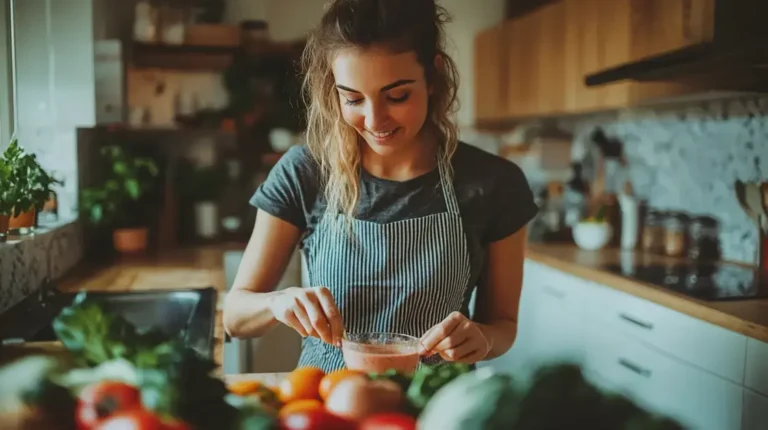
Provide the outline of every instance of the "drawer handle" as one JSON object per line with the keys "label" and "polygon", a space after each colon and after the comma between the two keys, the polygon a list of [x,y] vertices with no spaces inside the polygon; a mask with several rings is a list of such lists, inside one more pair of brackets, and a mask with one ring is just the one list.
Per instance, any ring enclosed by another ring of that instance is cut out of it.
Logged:
{"label": "drawer handle", "polygon": [[620,313],[619,316],[622,319],[635,325],[648,330],[652,330],[653,328],[653,324],[651,323],[642,321],[635,318],[624,313]]}
{"label": "drawer handle", "polygon": [[566,294],[549,286],[545,285],[544,288],[544,292],[548,295],[552,296],[558,299],[564,299],[566,295]]}
{"label": "drawer handle", "polygon": [[646,378],[650,378],[651,374],[651,371],[636,364],[628,360],[623,358],[619,358],[618,363],[623,367],[637,374]]}

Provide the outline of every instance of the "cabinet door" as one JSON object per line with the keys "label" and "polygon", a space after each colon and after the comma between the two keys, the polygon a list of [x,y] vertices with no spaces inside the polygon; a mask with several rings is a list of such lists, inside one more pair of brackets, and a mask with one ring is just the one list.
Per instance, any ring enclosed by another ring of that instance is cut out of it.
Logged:
{"label": "cabinet door", "polygon": [[763,396],[748,389],[744,389],[744,405],[742,425],[742,430],[763,430],[768,429],[768,397]]}
{"label": "cabinet door", "polygon": [[507,115],[506,102],[506,72],[507,68],[506,53],[503,48],[504,36],[504,25],[499,25],[479,32],[475,39],[474,68],[474,105],[475,118],[478,122],[501,119]]}
{"label": "cabinet door", "polygon": [[585,325],[585,365],[591,374],[599,375],[594,381],[609,390],[623,393],[634,400],[643,408],[677,420],[685,427],[705,430],[740,429],[743,403],[743,389],[739,385],[669,356],[621,332],[606,324],[587,321]]}
{"label": "cabinet door", "polygon": [[632,14],[632,59],[635,60],[676,50],[712,40],[714,28],[714,0],[631,0]]}

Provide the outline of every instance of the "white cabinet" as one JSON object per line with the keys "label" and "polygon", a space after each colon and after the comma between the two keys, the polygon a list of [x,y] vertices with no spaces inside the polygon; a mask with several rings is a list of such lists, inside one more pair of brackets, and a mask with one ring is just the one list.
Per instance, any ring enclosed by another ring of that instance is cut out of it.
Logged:
{"label": "white cabinet", "polygon": [[479,363],[479,367],[489,366],[497,370],[512,373],[519,379],[529,379],[541,365],[567,362],[581,364],[583,353],[583,343],[581,339],[581,310],[584,290],[589,286],[580,284],[581,280],[551,269],[526,259],[522,294],[519,308],[517,337],[513,346],[506,354],[491,361]]}
{"label": "white cabinet", "polygon": [[747,349],[745,386],[765,396],[768,396],[768,344],[754,339],[749,339],[747,345]]}
{"label": "white cabinet", "polygon": [[695,367],[630,337],[614,327],[591,321],[585,323],[585,367],[598,376],[595,382],[609,390],[623,393],[647,409],[677,420],[687,428],[707,430],[738,429],[741,423],[743,390],[739,385],[713,374]]}
{"label": "white cabinet", "polygon": [[519,315],[518,338],[510,352],[483,365],[514,373],[516,377],[528,380],[534,370],[548,363],[569,362],[581,364],[587,378],[606,390],[625,394],[646,409],[677,420],[687,428],[710,430],[768,430],[768,344],[756,340],[609,287],[596,284],[527,259]]}
{"label": "white cabinet", "polygon": [[588,314],[607,326],[613,327],[625,334],[653,346],[687,362],[740,384],[744,379],[744,367],[747,338],[740,334],[614,289],[602,286],[594,286],[588,306]]}
{"label": "white cabinet", "polygon": [[741,430],[763,430],[768,429],[768,397],[763,396],[748,389],[744,389],[744,404],[742,425]]}

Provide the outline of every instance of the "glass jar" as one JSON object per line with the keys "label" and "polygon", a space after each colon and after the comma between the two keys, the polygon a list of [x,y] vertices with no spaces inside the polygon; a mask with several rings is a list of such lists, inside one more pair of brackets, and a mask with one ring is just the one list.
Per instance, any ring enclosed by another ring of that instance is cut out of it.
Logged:
{"label": "glass jar", "polygon": [[674,257],[678,257],[684,255],[686,248],[686,227],[685,216],[681,214],[672,214],[664,221],[664,252],[667,256]]}
{"label": "glass jar", "polygon": [[688,228],[688,257],[695,260],[704,259],[708,259],[713,260],[718,258],[718,240],[717,221],[710,217],[703,216],[693,218]]}
{"label": "glass jar", "polygon": [[644,252],[653,253],[662,253],[664,249],[664,236],[663,215],[657,211],[649,211],[646,216],[644,222],[644,226],[641,241],[641,248]]}

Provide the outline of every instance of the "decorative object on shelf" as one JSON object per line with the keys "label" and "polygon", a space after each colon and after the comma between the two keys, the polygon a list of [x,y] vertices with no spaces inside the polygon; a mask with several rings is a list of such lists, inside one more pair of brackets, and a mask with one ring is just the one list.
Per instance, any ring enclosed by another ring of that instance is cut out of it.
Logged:
{"label": "decorative object on shelf", "polygon": [[151,2],[146,0],[142,0],[137,2],[134,9],[134,14],[133,39],[138,42],[153,43],[157,41],[158,35],[158,12],[157,8],[153,6]]}
{"label": "decorative object on shelf", "polygon": [[80,193],[80,212],[92,225],[112,228],[112,239],[115,250],[122,253],[134,253],[146,251],[148,241],[148,222],[146,197],[154,188],[159,169],[153,159],[142,157],[135,157],[127,153],[120,146],[106,146],[100,151],[111,164],[109,173],[101,185],[83,189]]}
{"label": "decorative object on shelf", "polygon": [[1,197],[5,204],[11,206],[8,230],[21,235],[33,233],[35,228],[37,211],[42,209],[53,193],[53,186],[58,185],[63,185],[63,182],[56,179],[39,165],[36,155],[27,153],[18,143],[18,139],[14,137],[2,155],[5,173],[7,177],[7,188],[4,189]]}
{"label": "decorative object on shelf", "polygon": [[191,203],[194,211],[194,233],[198,238],[206,240],[216,239],[220,233],[220,198],[226,178],[226,173],[220,165],[213,165],[201,167],[194,167],[186,163],[179,166],[179,177],[177,181],[181,198]]}

